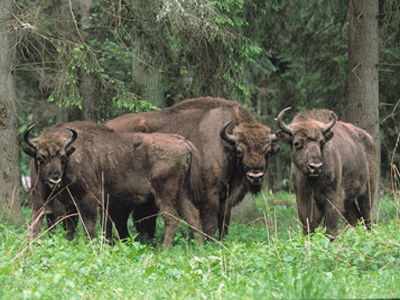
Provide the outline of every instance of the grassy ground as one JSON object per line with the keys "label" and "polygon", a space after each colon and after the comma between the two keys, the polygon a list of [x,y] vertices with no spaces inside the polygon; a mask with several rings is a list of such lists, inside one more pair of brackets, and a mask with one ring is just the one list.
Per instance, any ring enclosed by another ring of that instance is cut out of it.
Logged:
{"label": "grassy ground", "polygon": [[379,224],[374,226],[370,233],[362,227],[344,229],[333,244],[323,235],[322,228],[310,239],[302,235],[298,224],[293,196],[286,194],[258,196],[257,202],[261,217],[259,222],[245,225],[232,224],[229,235],[220,243],[208,243],[200,246],[186,238],[191,232],[182,224],[170,251],[159,253],[157,243],[162,240],[163,230],[161,220],[158,227],[156,239],[143,244],[133,241],[111,247],[103,244],[100,238],[90,241],[82,234],[71,242],[67,241],[61,229],[57,229],[55,234],[44,236],[32,243],[26,236],[26,224],[20,228],[11,228],[0,225],[0,299],[7,299],[278,299],[365,299],[400,298],[400,252],[399,197],[388,196],[380,200]]}

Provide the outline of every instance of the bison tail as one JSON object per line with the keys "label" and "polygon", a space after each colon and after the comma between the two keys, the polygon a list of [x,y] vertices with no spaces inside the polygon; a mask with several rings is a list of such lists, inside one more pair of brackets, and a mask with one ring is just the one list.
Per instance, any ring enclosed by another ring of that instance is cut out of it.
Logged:
{"label": "bison tail", "polygon": [[201,157],[199,151],[189,142],[188,144],[190,147],[191,158],[188,177],[189,183],[189,190],[192,197],[192,201],[197,207],[201,202],[203,195],[202,179],[201,170]]}

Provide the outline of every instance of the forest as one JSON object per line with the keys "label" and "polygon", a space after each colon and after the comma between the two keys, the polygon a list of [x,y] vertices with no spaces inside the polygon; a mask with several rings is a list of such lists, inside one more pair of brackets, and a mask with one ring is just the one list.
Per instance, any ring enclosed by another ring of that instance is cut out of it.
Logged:
{"label": "forest", "polygon": [[[3,0],[0,6],[0,124],[1,162],[0,189],[0,254],[0,296],[5,299],[49,299],[66,294],[71,298],[129,298],[146,299],[174,297],[178,299],[224,299],[291,298],[295,299],[338,298],[398,298],[398,267],[400,187],[400,2],[396,0],[314,0],[310,1],[288,0],[185,0]],[[293,190],[289,178],[290,148],[282,143],[282,152],[271,159],[262,193],[250,199],[250,209],[246,206],[237,210],[257,210],[251,221],[243,221],[238,214],[227,237],[223,241],[199,246],[188,238],[188,229],[182,221],[170,253],[158,252],[162,234],[162,221],[157,228],[155,240],[140,243],[133,238],[127,243],[109,247],[100,236],[91,242],[81,233],[73,242],[67,241],[63,229],[58,227],[53,235],[41,234],[38,240],[29,241],[27,229],[31,216],[28,186],[21,184],[29,175],[29,156],[24,153],[24,133],[31,124],[37,124],[31,135],[38,135],[44,128],[63,122],[82,120],[100,123],[124,114],[164,109],[187,99],[207,96],[236,101],[250,110],[259,122],[270,127],[273,133],[278,131],[277,116],[286,106],[293,108],[284,116],[288,123],[300,111],[321,108],[334,111],[339,120],[354,124],[370,133],[378,148],[379,177],[373,229],[369,232],[361,227],[345,228],[334,243],[330,243],[321,227],[311,239],[300,233]],[[159,285],[150,292],[149,284]]]}

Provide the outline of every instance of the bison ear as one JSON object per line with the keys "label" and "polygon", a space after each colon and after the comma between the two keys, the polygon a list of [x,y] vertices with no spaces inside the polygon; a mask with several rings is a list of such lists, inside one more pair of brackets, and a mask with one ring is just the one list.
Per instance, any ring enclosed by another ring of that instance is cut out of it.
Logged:
{"label": "bison ear", "polygon": [[276,155],[279,153],[280,153],[281,149],[281,146],[278,144],[273,143],[271,146],[271,150],[270,154],[271,156]]}
{"label": "bison ear", "polygon": [[291,135],[287,133],[282,131],[278,131],[276,134],[276,136],[277,140],[278,140],[287,144],[291,144],[292,139],[292,135]]}
{"label": "bison ear", "polygon": [[134,128],[134,132],[149,133],[150,133],[150,129],[146,121],[145,120],[141,120],[135,124]]}
{"label": "bison ear", "polygon": [[29,146],[25,146],[27,147],[24,147],[23,151],[28,155],[34,158],[35,156],[36,158],[36,150]]}
{"label": "bison ear", "polygon": [[75,152],[76,149],[72,146],[71,146],[67,148],[66,151],[66,156],[68,157]]}
{"label": "bison ear", "polygon": [[326,142],[330,141],[333,137],[334,136],[334,132],[330,131],[328,131],[328,132],[324,134],[325,142]]}

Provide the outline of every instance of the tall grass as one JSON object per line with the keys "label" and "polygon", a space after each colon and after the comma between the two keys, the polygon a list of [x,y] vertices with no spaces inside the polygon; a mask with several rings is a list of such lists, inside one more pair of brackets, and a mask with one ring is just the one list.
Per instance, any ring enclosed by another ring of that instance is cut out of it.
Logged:
{"label": "tall grass", "polygon": [[[169,252],[159,252],[159,247],[163,234],[162,220],[159,221],[155,239],[142,243],[132,240],[112,247],[104,245],[101,236],[90,242],[84,234],[82,229],[78,230],[79,235],[70,243],[65,237],[65,233],[60,227],[52,234],[46,234],[34,241],[28,240],[26,224],[18,228],[0,225],[0,299],[203,299],[337,299],[400,298],[400,252],[399,196],[396,191],[380,199],[379,224],[374,225],[371,231],[365,230],[363,226],[348,228],[343,225],[343,229],[335,242],[331,242],[324,236],[322,228],[311,238],[303,236],[297,219],[294,196],[286,193],[259,196],[256,201],[260,211],[260,221],[245,225],[232,224],[228,235],[222,243],[207,243],[201,246],[190,240],[190,229],[182,223],[174,240],[174,245]],[[31,211],[26,210],[27,220]]]}

